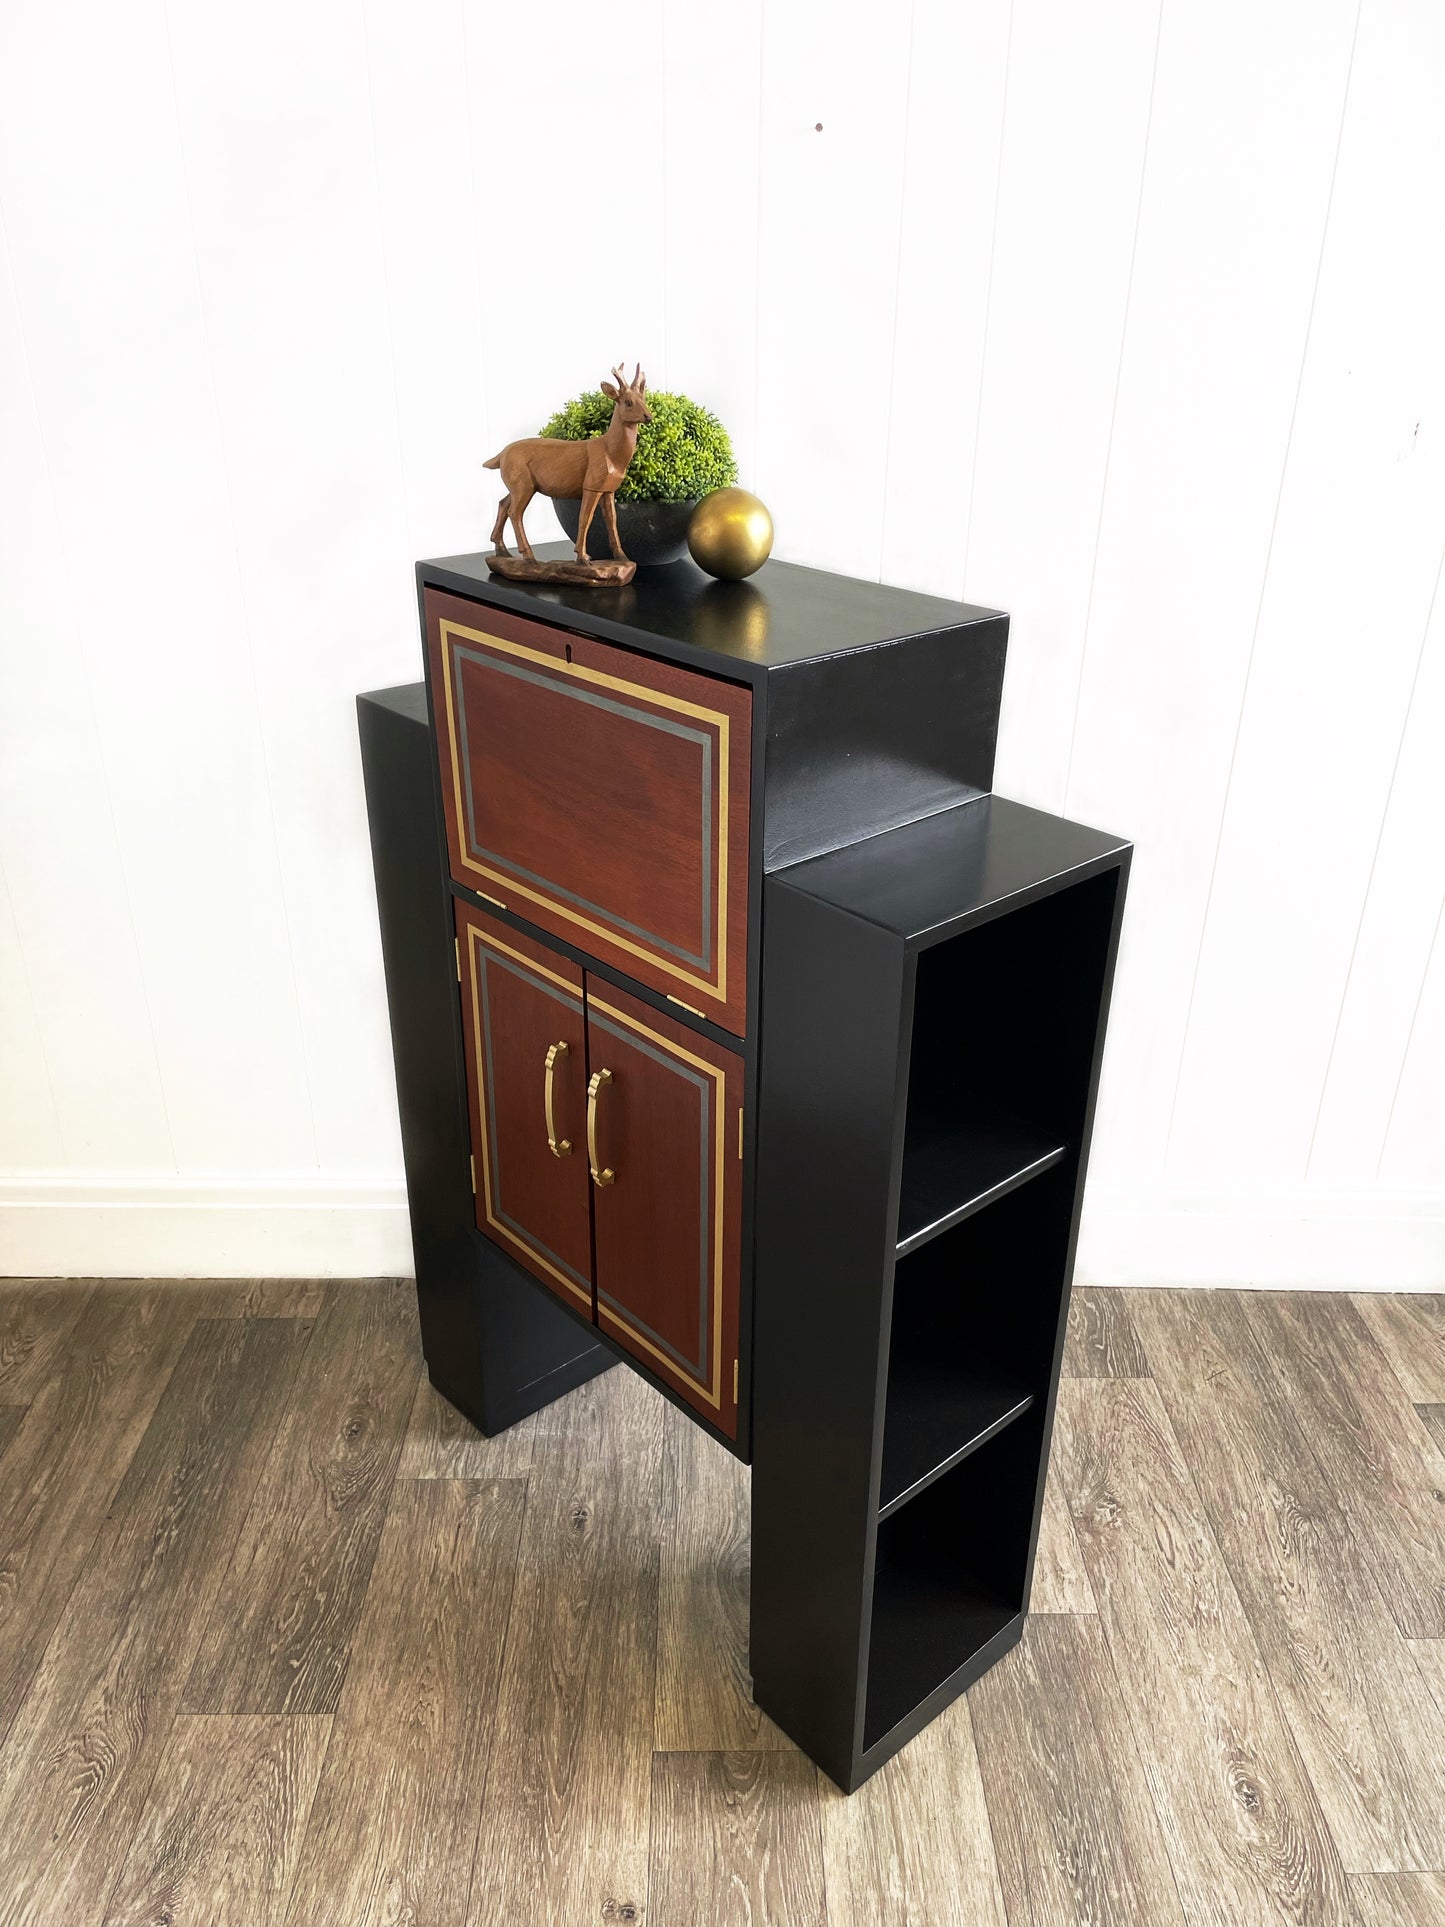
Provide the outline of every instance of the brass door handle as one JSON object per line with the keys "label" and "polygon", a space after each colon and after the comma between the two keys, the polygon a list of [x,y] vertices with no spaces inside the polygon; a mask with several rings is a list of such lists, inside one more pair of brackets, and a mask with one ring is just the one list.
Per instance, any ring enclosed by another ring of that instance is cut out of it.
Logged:
{"label": "brass door handle", "polygon": [[613,1082],[613,1075],[610,1070],[603,1068],[594,1073],[589,1081],[587,1097],[587,1135],[590,1176],[599,1189],[615,1182],[616,1172],[610,1168],[600,1168],[596,1134],[598,1096],[602,1087]]}
{"label": "brass door handle", "polygon": [[548,1148],[556,1158],[561,1158],[570,1155],[572,1148],[570,1140],[557,1137],[554,1116],[554,1071],[557,1060],[568,1055],[569,1047],[566,1041],[560,1040],[548,1046],[545,1059],[544,1078],[544,1111]]}

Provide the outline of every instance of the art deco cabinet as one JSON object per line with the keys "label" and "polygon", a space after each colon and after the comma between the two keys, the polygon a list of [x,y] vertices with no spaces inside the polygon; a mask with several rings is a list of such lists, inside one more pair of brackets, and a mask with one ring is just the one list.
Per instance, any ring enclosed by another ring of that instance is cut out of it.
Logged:
{"label": "art deco cabinet", "polygon": [[1129,857],[1127,843],[991,794],[1008,619],[995,612],[773,562],[750,584],[713,584],[686,563],[644,571],[624,590],[535,589],[491,578],[483,555],[418,565],[426,681],[358,700],[426,1359],[437,1388],[493,1433],[622,1359],[753,1468],[752,1668],[756,1701],[846,1789],[858,1785],[1019,1637],[1027,1604],[1091,1122]]}

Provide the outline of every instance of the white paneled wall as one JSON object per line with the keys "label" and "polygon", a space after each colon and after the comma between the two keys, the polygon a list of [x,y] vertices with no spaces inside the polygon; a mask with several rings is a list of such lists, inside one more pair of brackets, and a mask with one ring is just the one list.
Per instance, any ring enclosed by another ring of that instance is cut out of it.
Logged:
{"label": "white paneled wall", "polygon": [[463,0],[261,0],[232,11],[190,0],[0,8],[0,1270],[109,1272],[400,1271],[410,1263],[352,698],[419,674],[411,560],[483,544],[496,493],[480,462],[625,355],[721,413],[789,558],[1000,605],[1014,613],[997,785],[1138,840],[1080,1265],[1098,1280],[1445,1286],[1445,253],[1445,14],[1434,0],[1105,0],[903,0],[891,13],[845,0],[634,0],[521,8]]}

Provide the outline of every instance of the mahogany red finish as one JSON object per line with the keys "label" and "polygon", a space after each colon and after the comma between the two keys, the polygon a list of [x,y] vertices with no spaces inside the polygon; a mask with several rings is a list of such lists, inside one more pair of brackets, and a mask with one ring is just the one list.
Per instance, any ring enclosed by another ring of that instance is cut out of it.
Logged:
{"label": "mahogany red finish", "polygon": [[612,1073],[596,1097],[598,1162],[616,1173],[613,1182],[594,1188],[593,1207],[598,1325],[660,1375],[731,1438],[736,1436],[742,1173],[742,1058],[589,974],[587,981],[589,1078],[605,1069]]}
{"label": "mahogany red finish", "polygon": [[[581,969],[534,941],[458,900],[456,914],[478,1224],[551,1289],[590,1316],[593,1308],[589,1182],[585,1146],[586,1036]],[[549,1148],[544,1113],[545,1062],[550,1046],[566,1043],[554,1066],[554,1115],[559,1138],[570,1139],[570,1153],[558,1158]]]}
{"label": "mahogany red finish", "polygon": [[740,1035],[746,1030],[751,694],[748,688],[428,588],[425,594],[426,631],[451,867],[456,881]]}

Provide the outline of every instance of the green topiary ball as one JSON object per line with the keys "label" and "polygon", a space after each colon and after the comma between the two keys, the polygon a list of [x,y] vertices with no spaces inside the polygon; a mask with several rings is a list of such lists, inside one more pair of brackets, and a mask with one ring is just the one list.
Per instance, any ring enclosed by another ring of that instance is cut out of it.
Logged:
{"label": "green topiary ball", "polygon": [[[617,501],[661,500],[672,501],[700,497],[736,482],[737,468],[727,431],[712,413],[681,395],[658,391],[645,395],[654,420],[640,425],[635,453],[617,493]],[[550,418],[540,431],[543,437],[582,441],[603,434],[610,423],[614,404],[597,389],[578,396]]]}

